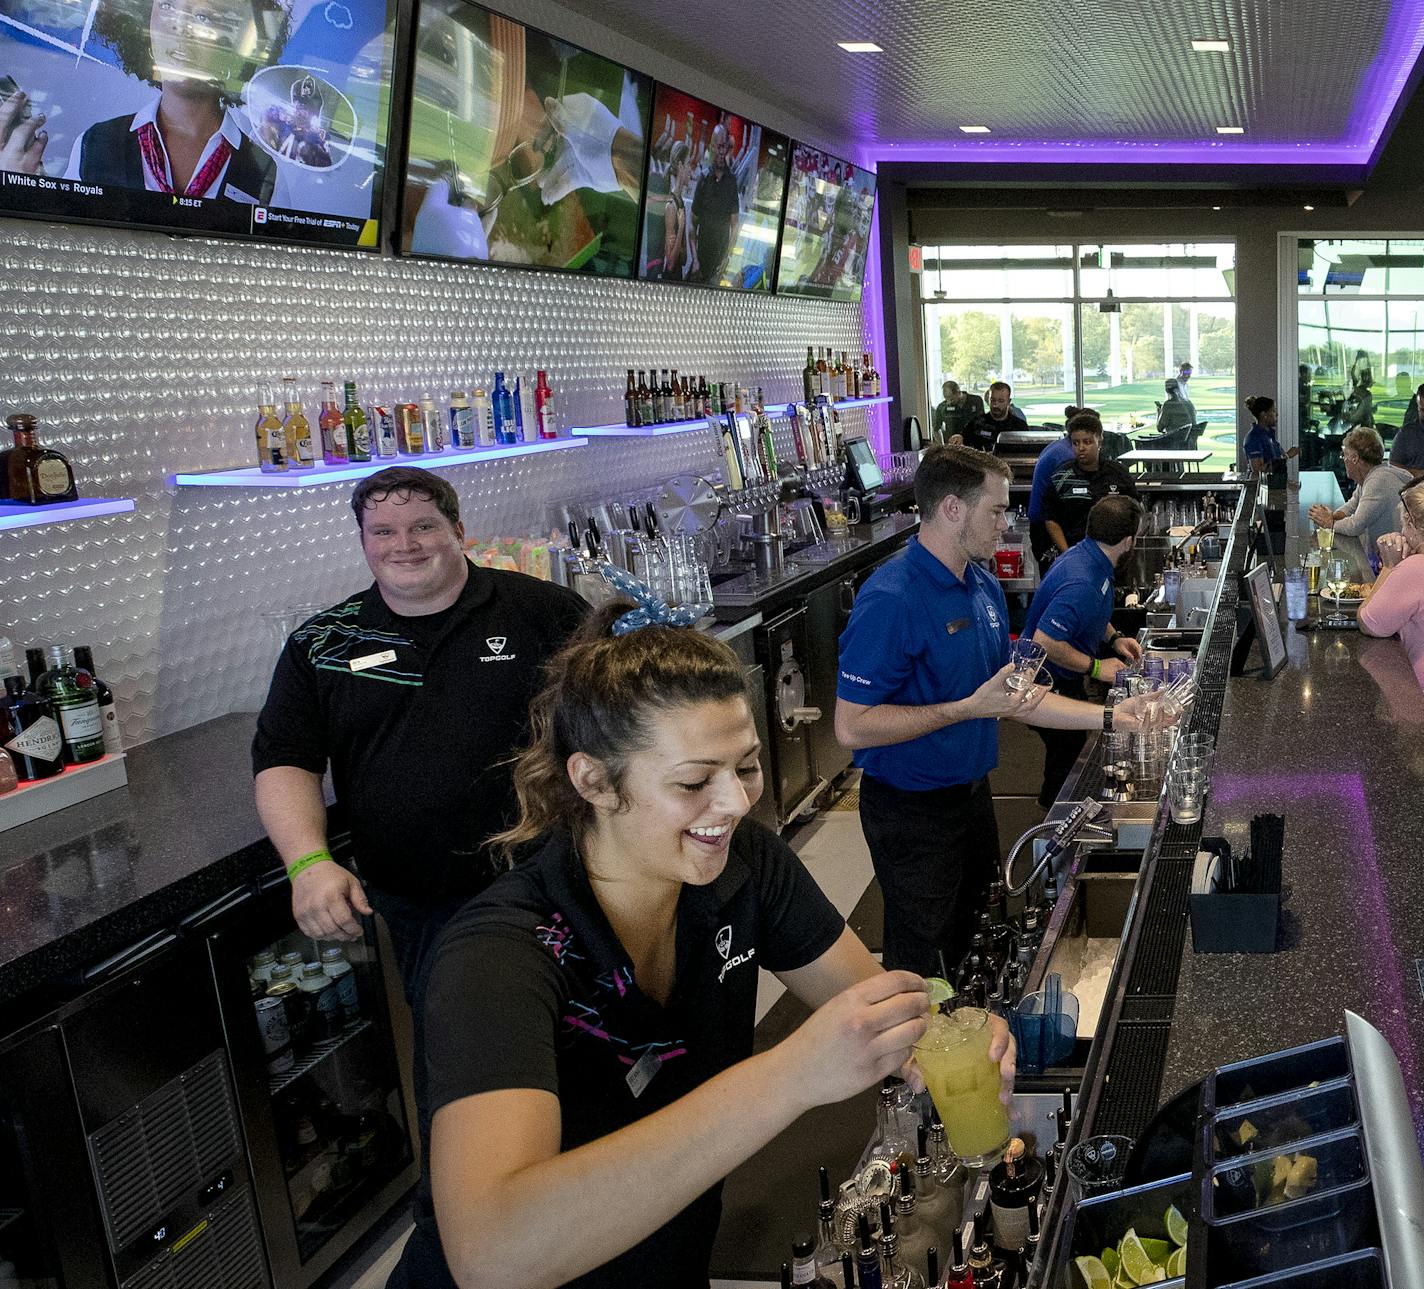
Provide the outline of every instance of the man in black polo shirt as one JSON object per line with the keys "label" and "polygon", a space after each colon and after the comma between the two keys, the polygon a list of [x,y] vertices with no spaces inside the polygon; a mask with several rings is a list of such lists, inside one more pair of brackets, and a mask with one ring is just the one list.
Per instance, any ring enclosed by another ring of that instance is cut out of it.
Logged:
{"label": "man in black polo shirt", "polygon": [[698,262],[697,280],[713,285],[721,282],[734,235],[740,223],[740,200],[736,175],[729,165],[730,141],[725,126],[719,124],[714,130],[712,138],[713,167],[700,180],[693,200],[691,216],[695,250]]}
{"label": "man in black polo shirt", "polygon": [[1012,391],[1010,385],[1002,381],[996,381],[990,385],[987,411],[982,410],[963,429],[963,444],[989,453],[995,450],[999,434],[1008,429],[1025,430],[1027,425],[1020,412],[1012,406]]}
{"label": "man in black polo shirt", "polygon": [[[294,917],[303,932],[317,940],[359,937],[358,914],[379,911],[391,933],[409,1001],[413,1000],[424,956],[448,916],[496,875],[483,840],[508,825],[516,807],[506,760],[526,736],[528,700],[540,689],[543,664],[561,647],[582,616],[584,602],[568,591],[520,574],[476,568],[465,558],[456,492],[439,474],[411,467],[391,467],[362,480],[351,497],[374,585],[311,619],[292,634],[279,659],[252,749],[258,814],[291,875]],[[329,858],[321,777],[328,766],[349,828],[361,880]]]}
{"label": "man in black polo shirt", "polygon": [[1066,552],[1086,536],[1088,514],[1095,502],[1108,495],[1121,494],[1137,498],[1137,488],[1126,468],[1102,455],[1103,426],[1097,416],[1081,413],[1069,422],[1067,429],[1075,460],[1054,475],[1043,503],[1043,519],[1050,539],[1059,554]]}

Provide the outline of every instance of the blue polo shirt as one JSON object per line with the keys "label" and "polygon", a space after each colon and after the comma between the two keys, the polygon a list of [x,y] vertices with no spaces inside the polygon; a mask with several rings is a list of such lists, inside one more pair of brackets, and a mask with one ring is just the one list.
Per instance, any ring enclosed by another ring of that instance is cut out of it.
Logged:
{"label": "blue polo shirt", "polygon": [[1258,423],[1253,425],[1246,438],[1243,450],[1248,463],[1253,457],[1260,457],[1266,466],[1284,457],[1284,451],[1279,441],[1276,431]]}
{"label": "blue polo shirt", "polygon": [[1046,446],[1041,452],[1034,467],[1027,515],[1030,522],[1043,522],[1043,503],[1054,476],[1061,468],[1073,460],[1075,455],[1071,442],[1066,436]]}
{"label": "blue polo shirt", "polygon": [[[1084,539],[1054,561],[1034,596],[1025,619],[1022,635],[1029,639],[1040,629],[1052,639],[1066,643],[1090,657],[1095,657],[1111,617],[1114,601],[1114,571],[1111,561],[1096,541]],[[1050,663],[1050,670],[1058,679],[1081,675]]]}
{"label": "blue polo shirt", "polygon": [[[962,580],[912,538],[903,554],[876,571],[862,588],[840,642],[839,698],[865,706],[884,704],[923,706],[966,698],[1008,662],[1009,639],[1005,596],[993,574],[970,562]],[[976,782],[997,765],[997,723],[992,719],[959,722],[909,742],[855,751],[854,763],[873,777],[904,790],[923,791]]]}

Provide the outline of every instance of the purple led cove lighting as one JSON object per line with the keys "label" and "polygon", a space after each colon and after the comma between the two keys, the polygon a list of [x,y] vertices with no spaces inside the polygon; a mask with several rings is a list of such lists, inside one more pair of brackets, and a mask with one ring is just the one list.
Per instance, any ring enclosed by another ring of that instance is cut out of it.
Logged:
{"label": "purple led cove lighting", "polygon": [[[1339,818],[1350,825],[1360,874],[1358,887],[1365,899],[1371,923],[1361,919],[1360,926],[1371,925],[1384,935],[1387,944],[1397,944],[1380,870],[1364,783],[1360,774],[1306,773],[1283,775],[1224,775],[1213,777],[1210,796],[1217,806],[1224,806],[1245,798],[1283,807],[1296,800],[1307,800],[1316,805],[1333,797],[1338,803]],[[1405,1007],[1405,992],[1398,960],[1382,954],[1379,958],[1383,980],[1383,997],[1376,999],[1380,1009],[1375,1017],[1367,1017],[1386,1037],[1399,1060],[1407,1089],[1419,1089],[1419,1054]],[[1424,1146],[1424,1105],[1416,1101],[1411,1107],[1418,1139]]]}
{"label": "purple led cove lighting", "polygon": [[863,146],[863,156],[887,162],[939,162],[1039,164],[1210,165],[1235,164],[1343,166],[1369,164],[1424,47],[1424,0],[1393,0],[1383,28],[1377,54],[1361,76],[1351,116],[1340,139],[1259,143],[1248,136],[1175,141],[1083,139],[1021,140],[985,138],[944,141],[884,141]]}
{"label": "purple led cove lighting", "polygon": [[[883,202],[878,195],[868,242],[861,303],[865,344],[871,355],[872,365],[881,373],[883,386],[886,366],[884,301],[882,293],[880,258],[880,225]],[[883,455],[893,452],[890,409],[888,405],[884,411],[872,410],[867,413],[867,434],[873,450]],[[864,147],[860,147],[853,163],[871,171],[876,167]]]}

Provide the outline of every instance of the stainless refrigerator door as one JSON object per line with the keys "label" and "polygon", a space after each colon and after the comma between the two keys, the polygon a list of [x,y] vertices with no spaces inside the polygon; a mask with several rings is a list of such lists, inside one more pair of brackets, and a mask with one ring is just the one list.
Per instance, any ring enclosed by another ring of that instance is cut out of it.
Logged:
{"label": "stainless refrigerator door", "polygon": [[[367,919],[365,939],[341,945],[342,959],[328,985],[313,978],[305,990],[268,993],[255,987],[250,969],[295,953],[302,964],[320,961],[321,945],[299,934],[292,921],[289,887],[285,881],[271,884],[206,937],[209,966],[216,984],[244,1133],[253,1170],[265,1243],[277,1289],[307,1289],[414,1184],[418,1172],[402,1094],[373,922]],[[259,1029],[258,999],[281,998],[281,1010],[263,1001],[263,1026]]]}

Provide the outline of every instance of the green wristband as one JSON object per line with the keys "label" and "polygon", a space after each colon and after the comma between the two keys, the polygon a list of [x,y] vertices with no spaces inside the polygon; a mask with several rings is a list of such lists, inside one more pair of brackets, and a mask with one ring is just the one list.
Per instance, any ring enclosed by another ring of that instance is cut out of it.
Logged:
{"label": "green wristband", "polygon": [[332,856],[326,848],[309,853],[294,862],[287,868],[287,877],[290,882],[309,868],[319,863],[333,861]]}
{"label": "green wristband", "polygon": [[1095,679],[1099,678],[1100,662],[1099,658],[1094,660],[1088,674],[1090,678]]}

